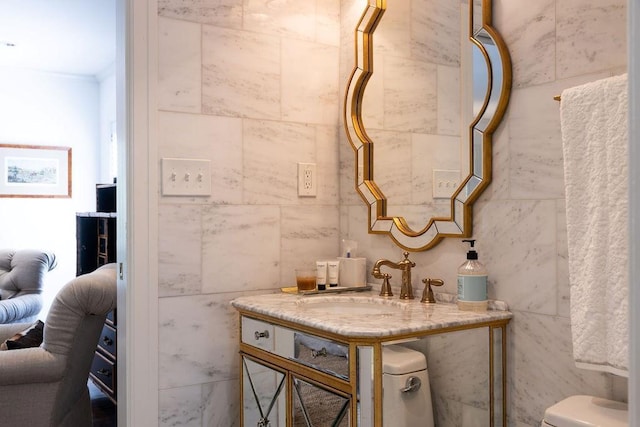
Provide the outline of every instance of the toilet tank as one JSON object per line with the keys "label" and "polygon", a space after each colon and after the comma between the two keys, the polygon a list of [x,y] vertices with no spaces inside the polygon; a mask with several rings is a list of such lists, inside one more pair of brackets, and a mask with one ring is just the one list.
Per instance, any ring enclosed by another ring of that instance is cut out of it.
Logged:
{"label": "toilet tank", "polygon": [[433,413],[426,357],[420,352],[398,345],[383,346],[383,426],[388,427],[434,427]]}

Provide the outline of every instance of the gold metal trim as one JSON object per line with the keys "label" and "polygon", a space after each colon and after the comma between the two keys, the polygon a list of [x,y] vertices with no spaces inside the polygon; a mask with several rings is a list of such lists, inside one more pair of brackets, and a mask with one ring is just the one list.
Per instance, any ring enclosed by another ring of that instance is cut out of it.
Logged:
{"label": "gold metal trim", "polygon": [[557,95],[553,97],[554,100],[560,102],[561,100],[561,95]]}
{"label": "gold metal trim", "polygon": [[[357,361],[357,346],[368,346],[373,348],[374,388],[373,392],[374,408],[374,427],[383,427],[383,418],[382,409],[383,405],[382,374],[382,348],[384,344],[452,332],[466,330],[488,328],[489,354],[489,387],[490,425],[495,427],[495,352],[494,345],[495,338],[494,329],[501,329],[501,346],[502,426],[507,424],[507,326],[511,319],[500,319],[471,324],[455,326],[433,330],[415,332],[382,337],[353,337],[328,332],[247,310],[238,309],[241,329],[242,327],[242,316],[267,321],[275,325],[286,327],[336,341],[349,346],[349,361]],[[349,371],[349,381],[301,364],[250,344],[242,342],[242,330],[240,330],[240,356],[249,358],[285,374],[287,378],[287,388],[286,393],[288,402],[292,402],[292,379],[294,375],[331,389],[351,399],[350,415],[354,427],[357,419],[358,392],[357,387],[358,369],[356,363],[350,362]],[[240,370],[240,396],[243,403],[243,372],[241,363]],[[286,417],[288,427],[292,423],[290,410]],[[241,426],[245,417],[241,413]]]}
{"label": "gold metal trim", "polygon": [[[364,92],[369,79],[373,73],[373,34],[386,9],[386,0],[368,0],[355,31],[355,66],[350,76],[344,98],[344,125],[347,137],[355,154],[355,189],[368,207],[368,232],[372,234],[386,234],[401,248],[411,251],[420,251],[430,249],[439,243],[444,237],[470,237],[472,232],[472,205],[491,181],[492,134],[502,119],[507,106],[512,82],[511,61],[506,45],[498,33],[492,26],[492,0],[482,0],[482,28],[492,37],[500,55],[503,74],[501,90],[495,113],[483,133],[483,151],[482,178],[479,183],[468,196],[456,204],[456,198],[474,176],[473,171],[473,156],[470,156],[470,174],[461,184],[451,199],[451,215],[447,217],[432,217],[422,230],[413,231],[404,218],[387,216],[387,198],[374,181],[374,143],[367,133],[362,121],[362,109]],[[489,70],[487,91],[482,109],[469,128],[469,149],[473,150],[473,139],[474,125],[478,123],[486,110],[493,83],[493,69],[484,45],[473,34],[473,2],[469,3],[469,40],[479,48],[485,58]],[[455,223],[459,232],[443,232],[437,227],[440,222]],[[362,177],[358,172],[362,165]],[[404,237],[396,236],[397,232]]]}

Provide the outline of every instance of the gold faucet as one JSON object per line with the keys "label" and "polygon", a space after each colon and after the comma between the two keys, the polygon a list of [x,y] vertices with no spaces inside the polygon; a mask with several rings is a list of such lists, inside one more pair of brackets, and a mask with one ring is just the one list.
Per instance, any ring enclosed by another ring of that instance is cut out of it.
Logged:
{"label": "gold faucet", "polygon": [[416,264],[408,259],[409,255],[409,252],[403,252],[404,259],[396,263],[390,261],[385,259],[381,259],[376,262],[373,269],[372,274],[375,278],[385,278],[385,274],[381,273],[380,268],[383,266],[387,266],[394,269],[398,269],[402,271],[402,278],[400,295],[400,299],[414,299],[414,298],[411,280],[411,268],[416,266]]}

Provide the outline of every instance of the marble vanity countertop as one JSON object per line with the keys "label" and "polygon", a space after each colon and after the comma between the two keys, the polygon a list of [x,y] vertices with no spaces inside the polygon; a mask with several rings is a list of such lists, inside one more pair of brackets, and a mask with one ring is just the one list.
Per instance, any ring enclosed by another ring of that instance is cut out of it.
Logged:
{"label": "marble vanity countertop", "polygon": [[412,300],[401,300],[396,297],[390,298],[382,298],[374,291],[329,296],[319,295],[305,296],[282,293],[240,297],[231,302],[236,309],[251,312],[337,334],[347,337],[378,337],[403,335],[488,322],[511,319],[513,314],[508,311],[506,304],[498,301],[491,301],[489,310],[482,312],[461,311],[449,296],[436,294],[439,301],[435,304],[421,303],[419,298]]}

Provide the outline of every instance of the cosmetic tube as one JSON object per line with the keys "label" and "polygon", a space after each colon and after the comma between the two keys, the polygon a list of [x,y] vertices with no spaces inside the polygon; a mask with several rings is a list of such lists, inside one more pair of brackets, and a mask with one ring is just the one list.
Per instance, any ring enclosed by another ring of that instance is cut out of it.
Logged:
{"label": "cosmetic tube", "polygon": [[328,270],[329,287],[334,287],[338,286],[339,270],[339,261],[337,260],[332,260],[327,262]]}
{"label": "cosmetic tube", "polygon": [[317,290],[325,290],[327,281],[327,261],[316,261],[316,269],[317,267],[316,280]]}

